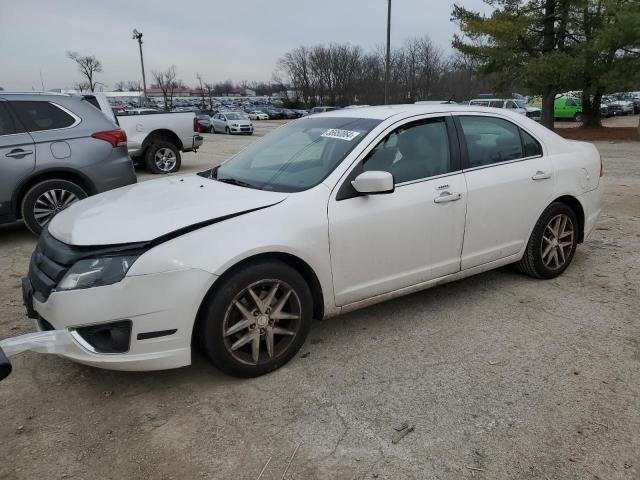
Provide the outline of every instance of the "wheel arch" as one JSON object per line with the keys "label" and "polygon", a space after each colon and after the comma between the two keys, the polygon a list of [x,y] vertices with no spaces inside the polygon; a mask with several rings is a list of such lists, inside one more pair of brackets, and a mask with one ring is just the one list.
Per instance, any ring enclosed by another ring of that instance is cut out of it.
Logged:
{"label": "wheel arch", "polygon": [[97,190],[92,181],[87,177],[76,170],[61,168],[54,168],[37,172],[23,181],[15,191],[12,201],[12,209],[17,219],[22,217],[21,206],[24,197],[31,187],[43,181],[50,180],[66,180],[77,184],[86,191],[89,196],[96,194]]}
{"label": "wheel arch", "polygon": [[320,321],[324,315],[324,294],[319,280],[314,270],[306,261],[295,255],[283,252],[274,251],[268,252],[258,253],[243,259],[228,267],[213,284],[206,293],[198,309],[192,335],[192,344],[196,344],[196,337],[202,319],[204,308],[209,299],[213,297],[224,280],[235,272],[256,263],[271,260],[277,260],[286,264],[298,272],[303,278],[309,287],[311,291],[313,302],[313,318]]}
{"label": "wheel arch", "polygon": [[585,215],[584,208],[579,200],[575,196],[569,195],[564,195],[555,199],[552,203],[562,203],[570,207],[574,212],[578,218],[578,242],[580,243],[584,241]]}
{"label": "wheel arch", "polygon": [[173,144],[181,151],[183,151],[183,143],[175,132],[167,129],[157,129],[150,132],[144,140],[142,144],[141,150],[144,151],[156,140],[168,141]]}

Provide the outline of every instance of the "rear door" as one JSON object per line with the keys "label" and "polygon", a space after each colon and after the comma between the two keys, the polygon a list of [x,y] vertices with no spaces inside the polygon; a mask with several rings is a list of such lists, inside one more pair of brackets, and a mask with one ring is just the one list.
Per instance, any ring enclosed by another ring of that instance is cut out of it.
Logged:
{"label": "rear door", "polygon": [[524,246],[535,223],[546,206],[551,202],[554,190],[554,171],[552,159],[544,153],[542,144],[531,134],[508,119],[487,114],[460,114],[454,116],[458,130],[462,137],[463,164],[468,193],[466,222],[461,264],[463,270],[518,254]]}
{"label": "rear door", "polygon": [[8,217],[13,215],[11,202],[17,186],[35,169],[36,151],[34,142],[12,111],[6,101],[0,100],[0,217]]}

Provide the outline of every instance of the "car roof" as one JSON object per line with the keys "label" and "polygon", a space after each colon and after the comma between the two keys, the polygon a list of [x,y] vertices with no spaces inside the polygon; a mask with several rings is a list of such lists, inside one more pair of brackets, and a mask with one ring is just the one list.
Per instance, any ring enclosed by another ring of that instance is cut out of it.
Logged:
{"label": "car roof", "polygon": [[507,115],[509,114],[521,116],[520,114],[500,109],[470,105],[441,104],[437,105],[427,105],[401,104],[395,105],[366,107],[355,109],[344,109],[315,114],[314,117],[345,117],[366,118],[384,120],[394,116],[398,116],[403,114],[407,116],[436,113],[463,112],[471,112],[490,113],[495,114],[499,109],[501,115]]}

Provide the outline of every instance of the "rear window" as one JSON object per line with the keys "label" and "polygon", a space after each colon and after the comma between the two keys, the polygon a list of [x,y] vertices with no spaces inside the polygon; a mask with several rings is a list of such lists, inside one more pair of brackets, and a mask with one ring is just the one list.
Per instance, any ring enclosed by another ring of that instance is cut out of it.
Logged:
{"label": "rear window", "polygon": [[20,120],[27,130],[32,132],[65,128],[72,125],[77,121],[74,117],[55,104],[45,101],[10,101],[11,105]]}
{"label": "rear window", "polygon": [[4,104],[3,102],[0,102],[0,135],[8,135],[12,134],[21,133],[24,131],[18,124],[13,116]]}
{"label": "rear window", "polygon": [[100,110],[100,106],[98,101],[96,97],[94,96],[85,96],[84,99],[86,101],[92,105],[99,110]]}

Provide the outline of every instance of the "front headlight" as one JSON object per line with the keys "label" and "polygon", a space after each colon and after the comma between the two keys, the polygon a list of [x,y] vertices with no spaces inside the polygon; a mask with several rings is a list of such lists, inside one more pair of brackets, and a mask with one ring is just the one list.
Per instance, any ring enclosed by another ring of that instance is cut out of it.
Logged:
{"label": "front headlight", "polygon": [[119,256],[80,260],[71,267],[57,286],[56,290],[71,290],[88,288],[113,284],[122,280],[130,268],[138,257],[138,255],[130,255],[128,256]]}
{"label": "front headlight", "polygon": [[238,127],[238,125],[239,124],[235,123],[230,126],[234,127]]}

